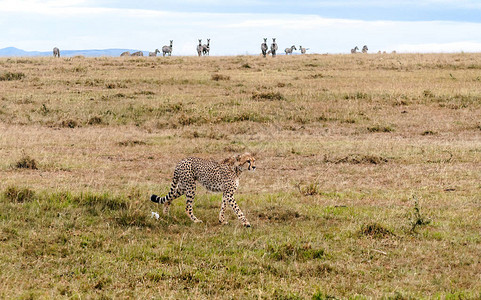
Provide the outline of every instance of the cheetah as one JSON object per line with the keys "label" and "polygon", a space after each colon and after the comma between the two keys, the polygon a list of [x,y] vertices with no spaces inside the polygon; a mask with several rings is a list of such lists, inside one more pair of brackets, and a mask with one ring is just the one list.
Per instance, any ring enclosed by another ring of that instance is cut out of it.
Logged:
{"label": "cheetah", "polygon": [[225,219],[225,210],[228,202],[241,222],[243,226],[247,227],[251,226],[239,207],[234,198],[234,194],[239,185],[239,180],[240,174],[246,169],[253,172],[256,169],[254,156],[249,153],[243,153],[226,159],[220,162],[194,157],[186,158],[179,162],[175,168],[170,190],[166,196],[160,197],[155,194],[151,195],[151,201],[157,203],[164,204],[163,214],[168,214],[171,202],[182,195],[186,194],[186,212],[192,221],[196,223],[203,222],[193,215],[193,202],[195,195],[196,185],[196,181],[200,183],[207,189],[214,192],[223,192],[221,207],[219,215],[219,223],[226,224]]}

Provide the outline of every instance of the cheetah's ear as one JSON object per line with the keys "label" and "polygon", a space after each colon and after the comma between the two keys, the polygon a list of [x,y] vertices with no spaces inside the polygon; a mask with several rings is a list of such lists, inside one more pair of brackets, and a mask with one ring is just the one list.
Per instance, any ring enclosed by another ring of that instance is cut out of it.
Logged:
{"label": "cheetah's ear", "polygon": [[237,167],[238,166],[240,165],[242,156],[238,154],[239,155],[236,155],[233,157],[234,163]]}

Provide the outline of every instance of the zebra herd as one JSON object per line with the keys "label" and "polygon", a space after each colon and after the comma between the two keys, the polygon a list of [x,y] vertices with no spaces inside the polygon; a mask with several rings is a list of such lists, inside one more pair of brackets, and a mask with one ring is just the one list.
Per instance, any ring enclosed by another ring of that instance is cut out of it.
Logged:
{"label": "zebra herd", "polygon": [[[275,57],[278,49],[278,46],[276,42],[276,38],[272,38],[272,42],[270,46],[270,51],[267,42],[267,38],[263,38],[264,41],[261,45],[261,52],[264,58],[269,54]],[[198,39],[198,44],[196,49],[199,57],[203,55],[205,56],[209,56],[210,50],[210,39],[207,39],[207,44],[202,44],[202,39]],[[173,48],[173,40],[170,40],[170,46],[164,45],[162,48],[162,52],[163,56],[171,56]],[[139,51],[132,53],[125,51],[119,56],[143,56],[143,52]],[[294,50],[297,50],[296,46],[292,44],[292,46],[284,50],[286,55],[292,54]],[[55,47],[53,49],[53,57],[60,57],[60,52],[59,48]],[[159,54],[160,52],[158,48],[153,52],[149,52],[149,57],[156,57],[158,52]],[[306,54],[306,51],[310,48],[305,48],[299,45],[299,49],[301,52],[301,54]],[[351,54],[359,53],[359,49],[356,45],[355,48],[351,49]],[[368,49],[367,45],[364,45],[361,51],[363,53],[367,53]],[[395,53],[395,51],[392,52]]]}
{"label": "zebra herd", "polygon": [[[276,51],[278,50],[278,46],[276,42],[276,38],[272,38],[272,42],[270,46],[270,50],[268,50],[267,39],[268,38],[263,38],[264,42],[262,43],[261,44],[261,52],[263,56],[264,58],[265,56],[271,54],[274,58],[276,55]],[[293,50],[297,50],[297,49],[294,44],[290,47],[284,50],[286,55],[292,54]],[[301,46],[299,46],[299,50],[301,51],[301,54],[305,54],[306,52],[309,48],[304,48]]]}
{"label": "zebra herd", "polygon": [[[171,56],[173,47],[173,40],[170,40],[170,46],[164,45],[162,48],[162,52],[163,56],[167,56],[165,55]],[[130,51],[126,51],[120,54],[121,58],[123,56],[143,56],[143,52],[142,51],[138,51],[133,53],[128,52]],[[159,49],[155,49],[155,51],[153,52],[149,52],[149,57],[156,57],[158,52],[159,53],[160,53]]]}
{"label": "zebra herd", "polygon": [[[358,53],[359,49],[356,45],[355,48],[351,49],[351,54],[354,54],[359,53],[359,51]],[[368,45],[364,45],[362,49],[362,53],[367,53],[368,49],[369,50],[367,46]]]}
{"label": "zebra herd", "polygon": [[209,56],[210,52],[210,39],[207,39],[207,44],[203,44],[202,46],[202,39],[198,39],[199,43],[197,47],[197,52],[199,57],[203,55],[205,56],[205,55]]}

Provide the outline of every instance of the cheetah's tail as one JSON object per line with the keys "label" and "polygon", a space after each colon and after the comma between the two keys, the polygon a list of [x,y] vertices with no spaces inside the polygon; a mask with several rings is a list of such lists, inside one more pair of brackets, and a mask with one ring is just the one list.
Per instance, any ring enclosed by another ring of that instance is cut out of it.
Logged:
{"label": "cheetah's tail", "polygon": [[151,196],[150,200],[155,203],[164,203],[160,200],[162,200],[162,198],[154,194],[152,195]]}
{"label": "cheetah's tail", "polygon": [[160,197],[154,194],[150,198],[152,202],[157,203],[163,204],[168,201],[170,202],[171,201],[176,198],[180,196],[180,193],[178,187],[178,180],[176,180],[175,177],[171,185],[171,187],[169,192],[166,196],[162,197]]}

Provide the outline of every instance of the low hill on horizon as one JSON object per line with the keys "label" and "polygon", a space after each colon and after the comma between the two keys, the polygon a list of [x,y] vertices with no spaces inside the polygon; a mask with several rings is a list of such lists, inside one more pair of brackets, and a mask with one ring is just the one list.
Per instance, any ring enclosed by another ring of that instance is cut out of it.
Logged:
{"label": "low hill on horizon", "polygon": [[[126,51],[133,53],[140,50],[128,49],[102,49],[80,50],[64,50],[60,49],[61,56],[75,56],[80,55],[88,57],[113,56],[120,56],[120,54]],[[7,47],[0,50],[0,57],[10,57],[33,56],[51,56],[53,55],[52,51],[27,51],[14,47]],[[144,55],[148,56],[148,51],[142,51]]]}

